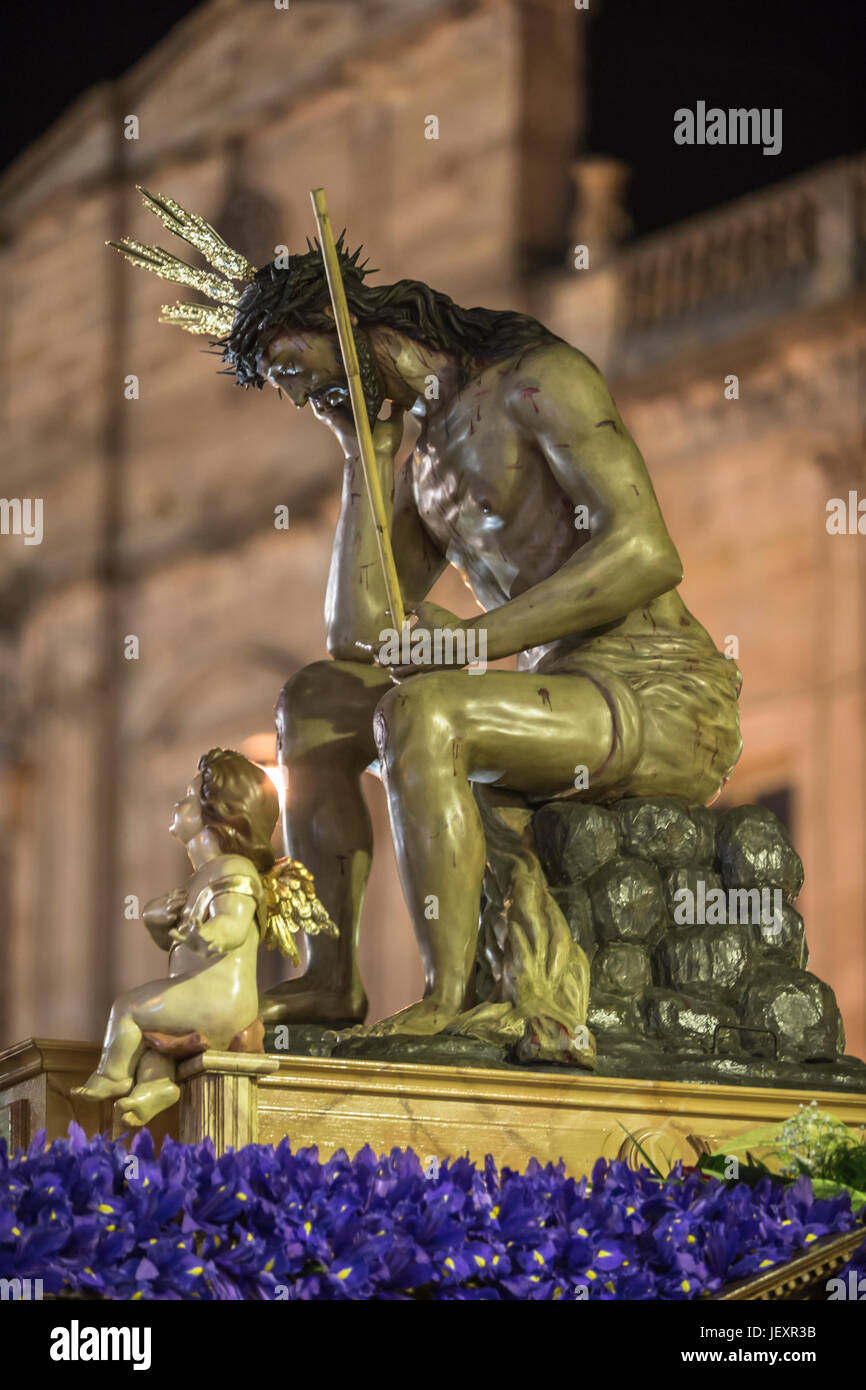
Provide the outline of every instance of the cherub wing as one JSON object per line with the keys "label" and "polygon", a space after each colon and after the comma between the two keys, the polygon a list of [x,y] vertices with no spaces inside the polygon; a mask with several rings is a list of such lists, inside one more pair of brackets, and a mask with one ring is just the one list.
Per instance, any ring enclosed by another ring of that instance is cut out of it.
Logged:
{"label": "cherub wing", "polygon": [[262,878],[265,893],[263,905],[265,922],[262,939],[267,948],[278,950],[298,965],[299,955],[294,937],[300,930],[312,935],[323,933],[336,937],[339,931],[316,895],[313,876],[301,862],[290,859],[281,859]]}

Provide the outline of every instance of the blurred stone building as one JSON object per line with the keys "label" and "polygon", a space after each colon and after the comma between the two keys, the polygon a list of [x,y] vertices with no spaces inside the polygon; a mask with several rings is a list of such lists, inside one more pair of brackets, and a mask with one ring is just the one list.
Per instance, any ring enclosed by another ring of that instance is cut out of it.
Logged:
{"label": "blurred stone building", "polygon": [[[2,177],[2,497],[44,499],[42,544],[0,535],[1,1045],[30,1034],[95,1038],[114,993],[165,968],[137,918],[138,904],[179,881],[186,861],[166,832],[170,807],[210,745],[240,746],[266,762],[272,755],[272,702],[296,668],[324,655],[323,598],[342,467],[330,434],[274,394],[236,391],[196,341],[156,323],[171,288],[133,271],[102,244],[123,233],[168,244],[134,191],[138,182],[200,212],[256,264],[312,234],[309,189],[325,185],[336,224],[365,245],[382,281],[421,277],[462,303],[524,308],[585,350],[606,371],[626,420],[644,453],[685,569],[684,599],[721,645],[738,643],[745,751],[724,800],[764,800],[787,819],[806,865],[803,910],[814,968],[836,988],[854,1051],[866,1049],[866,540],[827,532],[827,500],[866,490],[863,394],[865,372],[866,162],[835,164],[630,246],[623,207],[626,170],[586,154],[586,18],[558,0],[290,0],[209,0],[118,83],[91,91]],[[361,960],[374,1018],[420,994],[421,969],[396,877],[381,787],[368,778],[379,855],[365,906]],[[473,605],[454,575],[437,586],[436,598],[463,613]],[[586,245],[590,268],[575,269],[575,247]],[[278,507],[289,506],[289,530],[274,528]]]}

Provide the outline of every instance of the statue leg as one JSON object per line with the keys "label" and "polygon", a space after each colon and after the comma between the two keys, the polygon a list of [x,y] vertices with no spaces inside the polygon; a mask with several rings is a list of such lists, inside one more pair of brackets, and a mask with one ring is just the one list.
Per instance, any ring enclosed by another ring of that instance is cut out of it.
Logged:
{"label": "statue leg", "polygon": [[81,1087],[74,1088],[73,1093],[95,1100],[111,1099],[126,1096],[132,1088],[137,1065],[144,1050],[142,1031],[132,1014],[137,998],[150,997],[155,990],[164,988],[164,982],[142,986],[119,997],[112,1006],[108,1021],[102,1053],[96,1070]]}
{"label": "statue leg", "polygon": [[137,1067],[135,1085],[128,1095],[116,1101],[115,1110],[122,1124],[132,1127],[145,1125],[158,1114],[167,1109],[179,1099],[180,1089],[176,1081],[176,1064],[174,1059],[148,1048],[144,1052]]}
{"label": "statue leg", "polygon": [[199,1026],[207,1027],[207,982],[204,972],[167,977],[135,987],[116,999],[110,1013],[100,1060],[96,1070],[84,1085],[74,1092],[92,1099],[124,1098],[132,1089],[136,1071],[146,1051],[143,1034],[147,1031],[187,1032]]}
{"label": "statue leg", "polygon": [[283,688],[277,706],[278,756],[290,779],[283,826],[287,852],[304,863],[314,875],[317,893],[340,931],[337,940],[321,934],[308,939],[308,964],[304,975],[270,989],[261,999],[261,1014],[265,1021],[331,1023],[361,1022],[368,1006],[356,962],[359,921],[372,858],[372,830],[361,787],[362,774],[377,755],[372,729],[374,709],[390,682],[386,672],[369,664],[324,660],[301,670]]}
{"label": "statue leg", "polygon": [[[609,703],[597,682],[580,675],[545,675],[492,671],[479,676],[461,672],[439,672],[411,678],[388,692],[378,706],[375,724],[395,846],[405,897],[413,919],[426,974],[425,999],[376,1026],[374,1032],[437,1032],[469,1004],[477,941],[480,898],[486,856],[483,829],[471,785],[474,779],[529,793],[561,792],[573,785],[576,766],[585,764],[591,777],[608,765],[619,738]],[[626,756],[636,761],[640,751],[637,740]]]}

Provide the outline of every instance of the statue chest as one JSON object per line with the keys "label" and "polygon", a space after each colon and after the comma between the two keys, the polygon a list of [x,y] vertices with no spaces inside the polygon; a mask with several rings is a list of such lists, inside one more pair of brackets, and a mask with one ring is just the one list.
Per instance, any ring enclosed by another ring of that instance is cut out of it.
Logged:
{"label": "statue chest", "polygon": [[519,435],[502,411],[485,408],[471,397],[463,397],[420,436],[413,463],[413,486],[419,516],[445,556],[466,574],[483,605],[501,602],[547,573],[553,558],[558,565],[574,546],[573,506],[558,487],[535,443]]}

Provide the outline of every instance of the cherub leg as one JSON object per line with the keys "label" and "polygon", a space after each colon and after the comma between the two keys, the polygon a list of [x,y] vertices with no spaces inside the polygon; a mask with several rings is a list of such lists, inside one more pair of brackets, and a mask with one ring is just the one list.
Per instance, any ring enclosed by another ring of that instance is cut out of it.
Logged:
{"label": "cherub leg", "polygon": [[148,1048],[143,1053],[136,1072],[136,1084],[128,1095],[116,1101],[115,1112],[122,1125],[134,1127],[146,1124],[158,1114],[167,1109],[177,1101],[180,1095],[180,1089],[175,1080],[176,1065],[174,1059]]}
{"label": "cherub leg", "polygon": [[111,1008],[102,1053],[96,1070],[84,1085],[74,1088],[73,1093],[95,1101],[126,1096],[132,1088],[137,1064],[144,1049],[141,1026],[136,1020],[149,1003],[157,1002],[164,994],[166,981],[159,981],[136,988],[119,997]]}

